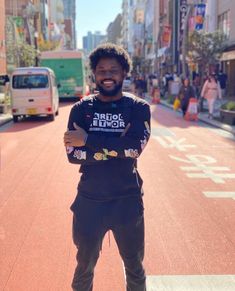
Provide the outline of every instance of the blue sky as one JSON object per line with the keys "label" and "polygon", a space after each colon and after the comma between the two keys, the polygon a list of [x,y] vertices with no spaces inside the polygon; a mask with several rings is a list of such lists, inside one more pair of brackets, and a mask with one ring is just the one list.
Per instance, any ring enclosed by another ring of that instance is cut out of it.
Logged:
{"label": "blue sky", "polygon": [[122,0],[76,0],[76,14],[77,12],[76,21],[76,25],[78,44],[79,47],[82,47],[82,37],[86,35],[88,31],[94,32],[96,31],[100,31],[105,34],[106,33],[106,29],[110,22],[112,22],[115,18],[121,11]]}

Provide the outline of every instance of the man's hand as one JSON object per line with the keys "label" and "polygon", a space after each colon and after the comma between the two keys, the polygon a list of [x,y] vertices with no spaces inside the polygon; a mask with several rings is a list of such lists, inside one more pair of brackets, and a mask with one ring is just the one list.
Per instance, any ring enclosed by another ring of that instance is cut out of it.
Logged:
{"label": "man's hand", "polygon": [[65,132],[64,137],[64,144],[65,146],[69,146],[80,147],[85,145],[86,141],[88,135],[85,130],[80,127],[75,123],[73,123],[75,130],[69,130]]}

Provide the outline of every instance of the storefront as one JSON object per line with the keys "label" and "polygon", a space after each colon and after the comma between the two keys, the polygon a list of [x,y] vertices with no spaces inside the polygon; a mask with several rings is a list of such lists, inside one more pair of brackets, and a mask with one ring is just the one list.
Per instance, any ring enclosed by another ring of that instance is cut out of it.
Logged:
{"label": "storefront", "polygon": [[5,42],[6,44],[5,37],[5,5],[4,7],[5,2],[4,0],[0,0],[0,17],[1,21],[0,32],[0,75],[5,75],[6,73],[6,53]]}
{"label": "storefront", "polygon": [[223,71],[227,74],[228,78],[227,83],[227,94],[228,98],[235,100],[235,49],[233,50],[227,51],[222,54],[221,59]]}

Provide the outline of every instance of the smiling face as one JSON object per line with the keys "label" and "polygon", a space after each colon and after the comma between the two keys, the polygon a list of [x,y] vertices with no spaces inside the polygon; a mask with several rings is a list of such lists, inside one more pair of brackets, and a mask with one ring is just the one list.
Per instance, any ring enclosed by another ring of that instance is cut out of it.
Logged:
{"label": "smiling face", "polygon": [[119,99],[122,95],[122,87],[123,81],[126,76],[126,74],[119,62],[114,58],[101,58],[96,67],[93,73],[94,73],[97,87],[99,91],[100,95],[100,98],[105,101],[110,101]]}

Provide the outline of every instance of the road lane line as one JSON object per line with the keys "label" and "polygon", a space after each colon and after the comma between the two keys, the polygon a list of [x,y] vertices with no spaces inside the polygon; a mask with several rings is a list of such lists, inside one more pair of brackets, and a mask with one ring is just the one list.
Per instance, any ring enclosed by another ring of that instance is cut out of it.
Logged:
{"label": "road lane line", "polygon": [[154,276],[150,275],[152,276],[147,276],[147,291],[235,291],[235,275],[191,275],[161,276]]}
{"label": "road lane line", "polygon": [[211,198],[231,198],[235,200],[235,192],[229,191],[203,191],[203,193],[206,197]]}

